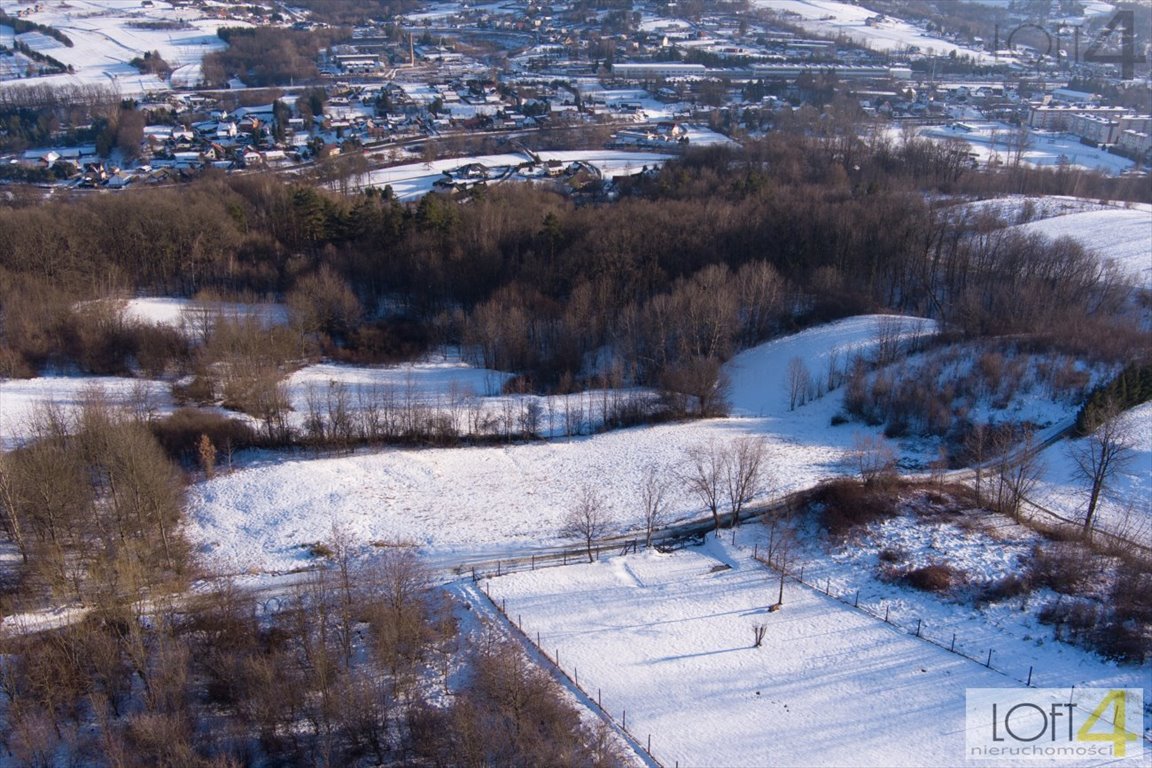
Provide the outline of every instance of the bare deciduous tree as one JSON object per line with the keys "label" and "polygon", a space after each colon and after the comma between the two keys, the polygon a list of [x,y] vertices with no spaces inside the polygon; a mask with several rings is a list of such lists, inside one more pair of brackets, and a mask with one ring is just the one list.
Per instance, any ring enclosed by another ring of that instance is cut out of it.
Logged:
{"label": "bare deciduous tree", "polygon": [[766,445],[761,438],[746,437],[736,439],[729,443],[723,453],[723,462],[725,482],[731,516],[731,523],[734,528],[739,522],[739,517],[744,507],[762,488],[765,478]]}
{"label": "bare deciduous tree", "polygon": [[806,401],[807,395],[812,383],[812,376],[804,361],[799,357],[792,357],[788,364],[786,376],[786,383],[789,396],[789,410],[794,410],[799,405],[803,405]]}
{"label": "bare deciduous tree", "polygon": [[876,363],[881,366],[893,363],[899,355],[901,344],[901,339],[905,331],[901,317],[886,316],[879,319],[876,326],[875,337],[876,348],[875,353]]}
{"label": "bare deciduous tree", "polygon": [[216,461],[216,449],[211,440],[206,433],[201,435],[197,445],[198,458],[207,479],[214,478]]}
{"label": "bare deciduous tree", "polygon": [[984,465],[987,450],[988,438],[988,431],[984,423],[976,423],[964,438],[964,449],[968,456],[974,471],[976,501],[978,505],[982,504]]}
{"label": "bare deciduous tree", "polygon": [[1072,456],[1080,474],[1089,484],[1089,499],[1083,525],[1084,536],[1090,536],[1101,495],[1105,489],[1131,458],[1131,438],[1118,404],[1112,402],[1103,407],[1098,423],[1092,433],[1072,447]]}
{"label": "bare deciduous tree", "polygon": [[577,538],[583,541],[589,562],[594,562],[594,544],[610,531],[611,522],[601,498],[592,488],[585,486],[581,491],[579,497],[565,518],[559,533],[564,537]]}
{"label": "bare deciduous tree", "polygon": [[995,463],[997,488],[997,508],[1019,522],[1022,502],[1035,487],[1043,472],[1043,465],[1038,454],[1031,429],[1024,428],[1021,440],[1017,443],[1018,430],[1011,430],[1005,433],[998,446],[999,455]]}
{"label": "bare deciduous tree", "polygon": [[692,495],[709,510],[713,518],[716,531],[720,528],[719,510],[722,499],[724,483],[724,464],[723,453],[713,441],[705,445],[694,446],[688,450],[686,466],[682,474],[683,481]]}
{"label": "bare deciduous tree", "polygon": [[645,468],[641,486],[641,498],[644,509],[645,521],[645,547],[651,547],[654,531],[662,524],[667,512],[667,495],[669,483],[669,477],[667,471],[655,464],[650,464]]}
{"label": "bare deciduous tree", "polygon": [[871,485],[889,478],[895,472],[896,464],[896,454],[890,443],[881,436],[868,434],[857,434],[854,438],[853,453],[857,463],[861,478],[865,483]]}

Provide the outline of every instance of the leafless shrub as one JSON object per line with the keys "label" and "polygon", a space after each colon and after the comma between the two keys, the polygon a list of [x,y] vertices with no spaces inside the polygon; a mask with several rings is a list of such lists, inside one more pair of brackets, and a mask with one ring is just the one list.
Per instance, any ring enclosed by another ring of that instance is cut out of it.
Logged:
{"label": "leafless shrub", "polygon": [[868,486],[889,484],[896,478],[896,452],[887,440],[872,434],[858,434],[854,436],[853,451],[862,481]]}
{"label": "leafless shrub", "polygon": [[903,574],[902,581],[916,589],[941,594],[947,593],[963,582],[963,574],[950,565],[943,563],[933,563],[928,565],[910,570]]}
{"label": "leafless shrub", "polygon": [[1030,574],[1011,573],[1004,576],[986,585],[980,595],[980,601],[994,603],[1030,593],[1036,587]]}
{"label": "leafless shrub", "polygon": [[1070,595],[1081,594],[1093,588],[1102,574],[1102,562],[1091,550],[1075,541],[1045,543],[1034,548],[1026,564],[1030,578],[1039,586],[1045,586],[1059,593]]}
{"label": "leafless shrub", "polygon": [[419,711],[412,725],[415,752],[420,757],[441,764],[466,765],[585,765],[602,768],[621,765],[623,760],[606,733],[583,727],[577,712],[558,695],[556,684],[538,668],[528,663],[520,649],[501,643],[475,653],[472,682],[444,713],[438,713],[426,708]]}
{"label": "leafless shrub", "polygon": [[240,420],[201,410],[181,408],[168,417],[153,420],[148,426],[167,454],[172,458],[190,466],[200,458],[201,437],[206,437],[215,449],[225,454],[252,446],[258,441],[249,426]]}
{"label": "leafless shrub", "polygon": [[812,501],[820,511],[821,524],[828,533],[835,537],[843,537],[855,529],[876,521],[891,517],[896,514],[896,497],[891,488],[881,489],[868,486],[861,482],[846,479],[833,481],[823,484],[813,493]]}
{"label": "leafless shrub", "polygon": [[904,549],[897,547],[886,547],[880,551],[878,557],[880,562],[885,564],[896,565],[906,562],[909,554]]}

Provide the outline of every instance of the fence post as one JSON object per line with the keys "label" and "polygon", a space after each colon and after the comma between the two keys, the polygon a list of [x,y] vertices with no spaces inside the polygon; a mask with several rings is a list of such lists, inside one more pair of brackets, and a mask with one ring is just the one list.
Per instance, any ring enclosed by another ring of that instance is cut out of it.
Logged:
{"label": "fence post", "polygon": [[920,637],[921,635],[921,631],[922,621],[923,620],[918,618],[917,622],[916,637]]}
{"label": "fence post", "polygon": [[992,656],[992,650],[990,647],[988,654],[987,660],[985,666],[990,669],[990,663]]}
{"label": "fence post", "polygon": [[952,638],[950,648],[949,647],[950,652],[954,652],[956,638],[956,634],[954,631],[952,634]]}
{"label": "fence post", "polygon": [[536,644],[538,648],[541,647],[540,633],[538,629],[537,634],[537,642]]}
{"label": "fence post", "polygon": [[597,702],[598,708],[603,709],[602,704],[601,694],[601,690],[598,686],[597,693]]}
{"label": "fence post", "polygon": [[522,625],[521,618],[522,618],[520,614],[519,613],[517,619],[517,623],[518,629],[522,630]]}
{"label": "fence post", "polygon": [[647,748],[646,750],[651,757],[651,734],[648,734],[647,741]]}
{"label": "fence post", "polygon": [[502,596],[501,601],[501,611],[502,613],[506,613],[506,600]]}
{"label": "fence post", "polygon": [[856,590],[856,592],[854,602],[854,607],[858,608],[859,600],[859,590]]}
{"label": "fence post", "polygon": [[531,569],[534,570],[535,568],[535,555],[532,555],[531,560]]}
{"label": "fence post", "polygon": [[804,583],[804,566],[802,565],[799,579],[800,583]]}
{"label": "fence post", "polygon": [[758,543],[754,543],[754,560],[758,560]]}
{"label": "fence post", "polygon": [[622,711],[622,730],[627,731],[626,709]]}
{"label": "fence post", "polygon": [[1030,665],[1026,684],[1026,688],[1031,686],[1031,682],[1033,671],[1033,666]]}
{"label": "fence post", "polygon": [[474,583],[477,581],[475,566],[472,566],[471,571],[472,575],[472,579]]}
{"label": "fence post", "polygon": [[502,575],[501,570],[501,561],[497,561],[498,570],[497,568],[497,573],[498,577]]}
{"label": "fence post", "polygon": [[885,615],[884,619],[885,623],[889,623],[889,616],[890,606],[886,604],[885,609]]}
{"label": "fence post", "polygon": [[555,662],[558,668],[559,666],[560,668],[560,663],[559,650],[557,647],[555,650]]}
{"label": "fence post", "polygon": [[577,686],[579,685],[578,671],[578,667],[574,667],[574,681]]}

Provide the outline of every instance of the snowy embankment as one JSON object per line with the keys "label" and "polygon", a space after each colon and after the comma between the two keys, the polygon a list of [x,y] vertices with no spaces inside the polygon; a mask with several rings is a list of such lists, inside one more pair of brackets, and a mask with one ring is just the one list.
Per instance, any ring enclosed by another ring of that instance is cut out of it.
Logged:
{"label": "snowy embankment", "polygon": [[[1152,548],[1152,401],[1139,406],[1122,414],[1125,450],[1114,474],[1106,484],[1095,516],[1094,527],[1114,533]],[[1089,437],[1055,444],[1042,454],[1042,479],[1032,497],[1037,503],[1069,519],[1082,520],[1087,509],[1089,482],[1077,465],[1074,455],[1085,450]]]}
{"label": "snowy embankment", "polygon": [[151,52],[158,52],[163,60],[181,73],[180,82],[195,85],[204,55],[225,48],[227,44],[215,34],[221,25],[250,26],[245,22],[204,18],[200,11],[157,0],[148,7],[109,0],[79,0],[71,3],[45,3],[35,5],[27,16],[29,20],[55,28],[68,37],[73,46],[39,33],[28,33],[19,36],[32,50],[51,57],[72,68],[72,73],[15,81],[6,81],[6,85],[96,85],[112,87],[125,97],[168,90],[170,86],[157,76],[142,74],[130,62]]}
{"label": "snowy embankment", "polygon": [[1138,286],[1152,291],[1152,206],[1133,204],[1129,207],[1071,213],[1021,225],[1023,231],[1041,234],[1049,238],[1071,237],[1080,241],[1106,262],[1114,264],[1122,273],[1131,277]]}
{"label": "snowy embankment", "polygon": [[[740,532],[746,548],[738,549],[710,538],[707,546],[668,555],[650,552],[577,566],[523,572],[487,581],[490,595],[554,659],[619,722],[626,715],[628,729],[644,745],[651,734],[652,753],[663,765],[958,765],[964,762],[966,688],[1015,687],[1033,664],[1044,668],[1043,686],[1148,687],[1139,668],[1119,667],[1059,643],[1001,642],[991,670],[812,589],[787,583],[782,611],[767,610],[777,600],[778,578],[749,557],[753,525]],[[762,648],[753,648],[754,625],[765,626]],[[973,629],[984,622],[973,613],[967,623]]]}
{"label": "snowy embankment", "polygon": [[[860,425],[831,426],[831,417],[841,409],[838,391],[790,411],[786,384],[789,362],[798,357],[818,376],[834,348],[845,366],[852,353],[871,354],[882,335],[928,333],[935,327],[930,321],[885,316],[851,318],[765,344],[738,356],[727,367],[732,380],[733,418],[623,430],[594,436],[493,447],[376,451],[343,458],[267,457],[240,471],[198,484],[192,488],[188,532],[209,566],[229,572],[290,569],[308,562],[306,544],[330,539],[335,525],[360,542],[409,542],[441,560],[558,544],[560,523],[585,485],[598,490],[619,531],[637,530],[641,523],[640,486],[646,466],[677,467],[691,448],[744,435],[764,436],[770,456],[771,494],[795,490],[854,470],[848,457],[858,432],[876,432]],[[701,515],[701,508],[676,488],[672,495],[671,519]],[[363,376],[361,369],[333,367],[324,372],[326,380]]]}
{"label": "snowy embankment", "polygon": [[923,29],[901,19],[883,16],[866,7],[836,0],[753,0],[753,6],[758,9],[774,11],[784,20],[796,24],[810,33],[832,39],[844,37],[861,46],[879,51],[902,53],[915,49],[929,54],[967,56],[980,63],[994,63],[993,54],[974,48],[963,46],[930,34]]}

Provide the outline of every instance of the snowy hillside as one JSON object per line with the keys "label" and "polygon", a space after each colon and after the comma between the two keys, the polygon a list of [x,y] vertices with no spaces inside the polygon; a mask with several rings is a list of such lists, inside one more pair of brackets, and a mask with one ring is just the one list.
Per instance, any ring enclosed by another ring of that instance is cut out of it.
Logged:
{"label": "snowy hillside", "polygon": [[1105,260],[1114,263],[1124,274],[1131,275],[1138,285],[1152,290],[1152,207],[1145,205],[1134,205],[1130,208],[1116,208],[1067,214],[1021,225],[1024,231],[1038,233],[1050,238],[1067,236],[1077,239]]}
{"label": "snowy hillside", "polygon": [[[308,560],[303,546],[330,538],[335,524],[362,542],[415,542],[426,554],[464,556],[558,544],[560,523],[583,487],[594,486],[611,510],[618,530],[637,530],[641,524],[640,481],[646,466],[677,467],[691,448],[743,435],[762,435],[768,443],[772,494],[806,487],[821,479],[854,471],[847,459],[857,433],[870,431],[860,425],[831,426],[831,418],[840,408],[837,392],[790,411],[785,385],[789,361],[800,357],[814,371],[821,371],[832,347],[868,354],[877,346],[881,328],[890,336],[899,329],[891,315],[852,318],[775,341],[741,354],[729,364],[735,418],[624,430],[588,437],[495,447],[379,451],[343,458],[264,457],[252,466],[193,487],[189,531],[210,564],[227,571],[290,569]],[[698,516],[703,510],[679,491],[672,501],[672,517]],[[929,322],[909,318],[898,321],[904,333],[931,329]],[[332,368],[328,376],[362,377],[354,368]]]}
{"label": "snowy hillside", "polygon": [[992,63],[993,55],[986,52],[961,46],[930,34],[908,22],[894,18],[886,18],[880,23],[866,24],[867,19],[878,15],[867,7],[837,0],[753,0],[754,8],[778,12],[784,20],[797,24],[812,33],[834,38],[843,35],[858,44],[878,51],[905,52],[913,48],[937,55],[963,54],[983,63]]}
{"label": "snowy hillside", "polygon": [[[1124,535],[1152,547],[1152,403],[1145,403],[1121,415],[1129,448],[1116,475],[1106,488],[1096,515],[1095,527]],[[1084,439],[1056,444],[1043,453],[1044,476],[1035,495],[1037,502],[1068,518],[1081,520],[1087,507],[1088,483],[1080,472],[1073,457],[1074,452],[1081,449]]]}
{"label": "snowy hillside", "polygon": [[75,70],[75,74],[62,74],[22,81],[8,81],[7,85],[111,85],[125,97],[166,90],[169,86],[154,75],[143,75],[128,62],[154,50],[177,71],[172,76],[181,84],[198,85],[201,62],[205,54],[224,48],[226,44],[215,34],[221,25],[245,26],[244,22],[227,22],[206,18],[190,6],[181,6],[158,0],[146,6],[112,0],[76,0],[68,3],[39,3],[30,8],[29,20],[58,29],[73,42],[71,47],[41,33],[29,33],[19,36],[32,50],[52,57]]}

